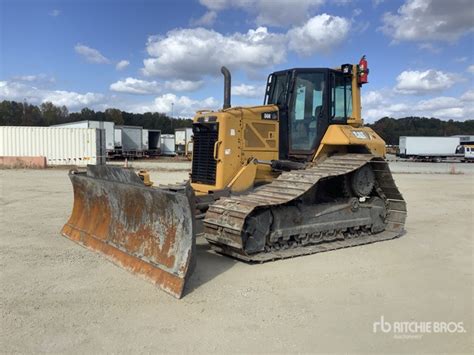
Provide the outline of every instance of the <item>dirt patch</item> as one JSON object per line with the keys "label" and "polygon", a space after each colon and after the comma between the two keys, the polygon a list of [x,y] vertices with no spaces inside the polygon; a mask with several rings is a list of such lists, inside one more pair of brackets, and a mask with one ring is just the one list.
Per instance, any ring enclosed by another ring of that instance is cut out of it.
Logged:
{"label": "dirt patch", "polygon": [[46,158],[41,156],[34,156],[30,157],[24,156],[0,156],[0,169],[20,169],[24,168],[37,169],[44,169],[47,165]]}

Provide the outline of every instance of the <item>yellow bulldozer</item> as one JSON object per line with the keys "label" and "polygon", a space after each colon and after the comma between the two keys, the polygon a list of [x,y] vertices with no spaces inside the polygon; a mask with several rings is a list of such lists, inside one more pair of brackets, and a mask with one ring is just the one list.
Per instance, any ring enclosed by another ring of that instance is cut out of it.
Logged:
{"label": "yellow bulldozer", "polygon": [[304,255],[391,239],[402,235],[406,217],[406,204],[395,184],[385,159],[385,142],[371,129],[362,125],[360,87],[367,82],[367,62],[364,56],[358,64],[344,64],[337,68],[297,68],[274,72],[268,76],[263,106],[231,107],[231,75],[224,66],[221,70],[224,76],[224,106],[218,111],[198,111],[193,120],[193,147],[191,176],[187,183],[154,187],[145,171],[136,173],[133,169],[104,165],[88,166],[86,171],[71,170],[69,174],[74,189],[74,203],[71,217],[61,230],[63,235],[88,248],[101,253],[117,264],[150,280],[168,293],[180,298],[195,265],[195,243],[197,237],[205,238],[215,251],[248,262],[262,262]]}

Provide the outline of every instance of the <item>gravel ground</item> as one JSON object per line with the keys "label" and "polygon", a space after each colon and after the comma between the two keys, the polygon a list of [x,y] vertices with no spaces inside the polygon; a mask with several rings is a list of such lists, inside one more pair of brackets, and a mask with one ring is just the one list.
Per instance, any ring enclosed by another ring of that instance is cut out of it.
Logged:
{"label": "gravel ground", "polygon": [[[392,173],[412,173],[435,174],[474,174],[474,163],[448,162],[433,163],[421,162],[416,162],[404,160],[393,160],[389,162]],[[151,171],[184,171],[191,168],[191,162],[180,158],[165,158],[167,159],[129,161],[128,166],[132,166],[138,169],[148,169]],[[112,164],[123,166],[125,162],[121,161],[113,161]]]}
{"label": "gravel ground", "polygon": [[393,173],[413,173],[436,174],[474,174],[474,163],[447,162],[433,163],[421,162],[399,161],[394,161],[389,163],[391,169]]}
{"label": "gravel ground", "polygon": [[[4,353],[66,352],[71,353],[128,352],[260,352],[459,353],[473,353],[473,265],[474,193],[472,176],[441,174],[396,174],[395,178],[408,203],[407,235],[392,241],[258,265],[249,265],[211,252],[204,241],[198,240],[198,265],[188,285],[186,296],[180,300],[174,299],[148,283],[59,235],[59,230],[68,218],[72,204],[72,190],[64,169],[41,170],[0,170],[0,302],[1,306],[0,351]],[[393,333],[374,332],[373,327],[382,317],[386,321],[463,322],[464,333],[417,334],[414,338],[400,337]],[[158,168],[151,173],[154,180],[165,183],[186,179],[187,171],[163,171]]]}

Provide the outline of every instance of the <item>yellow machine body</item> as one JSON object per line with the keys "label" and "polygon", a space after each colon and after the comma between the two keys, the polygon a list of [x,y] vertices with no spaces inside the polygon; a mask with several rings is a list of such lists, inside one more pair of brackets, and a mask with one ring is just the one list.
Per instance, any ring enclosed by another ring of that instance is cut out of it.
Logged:
{"label": "yellow machine body", "polygon": [[254,183],[258,183],[271,181],[273,175],[270,167],[253,163],[252,159],[267,160],[273,160],[278,159],[278,140],[279,126],[278,121],[264,121],[260,119],[263,112],[278,112],[278,107],[272,106],[242,107],[235,107],[218,112],[208,112],[204,115],[198,114],[194,120],[202,119],[206,122],[211,116],[219,126],[218,140],[214,144],[214,158],[217,162],[216,175],[216,184],[210,185],[195,183],[191,184],[197,195],[204,194],[230,187],[234,191],[242,191],[252,187]]}
{"label": "yellow machine body", "polygon": [[[262,120],[262,114],[273,112],[279,114],[278,105],[264,105],[251,107],[234,107],[218,111],[208,111],[198,112],[194,119],[195,123],[200,121],[207,122],[211,120],[219,124],[219,134],[218,139],[214,146],[214,158],[216,162],[216,179],[215,184],[190,183],[196,194],[201,195],[207,194],[222,190],[227,188],[234,192],[242,192],[262,183],[270,182],[277,176],[268,165],[258,163],[258,161],[270,161],[279,159],[279,130],[285,128],[281,127],[278,120]],[[335,124],[329,125],[311,160],[315,161],[334,153],[346,153],[350,147],[357,146],[365,147],[367,151],[376,156],[385,157],[385,141],[369,127],[364,127],[361,112],[360,87],[357,81],[357,75],[353,75],[351,80],[352,100],[352,111],[346,124],[341,125]],[[353,66],[353,72],[357,73],[357,66]]]}

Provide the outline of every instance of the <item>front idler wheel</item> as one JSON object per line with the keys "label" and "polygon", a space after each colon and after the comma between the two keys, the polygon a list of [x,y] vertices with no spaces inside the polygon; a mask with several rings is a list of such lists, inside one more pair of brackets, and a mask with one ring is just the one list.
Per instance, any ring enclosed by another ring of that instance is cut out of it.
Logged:
{"label": "front idler wheel", "polygon": [[372,191],[374,187],[375,181],[375,175],[370,165],[367,164],[362,167],[354,172],[351,177],[351,188],[354,193],[357,197],[364,197],[369,196]]}

